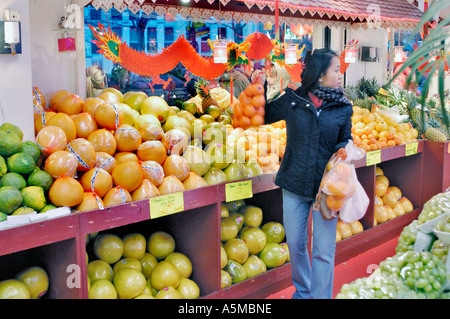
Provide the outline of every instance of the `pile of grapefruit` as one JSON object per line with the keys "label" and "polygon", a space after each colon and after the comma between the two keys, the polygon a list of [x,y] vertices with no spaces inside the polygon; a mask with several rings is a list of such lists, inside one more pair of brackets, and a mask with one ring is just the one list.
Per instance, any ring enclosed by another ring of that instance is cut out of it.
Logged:
{"label": "pile of grapefruit", "polygon": [[283,242],[285,235],[284,227],[281,223],[274,221],[269,221],[263,224],[263,213],[262,209],[256,206],[246,204],[244,200],[236,200],[238,201],[224,202],[221,205],[221,287],[224,288],[253,277],[265,272],[269,269],[281,266],[290,260],[288,247],[286,242]]}
{"label": "pile of grapefruit", "polygon": [[200,295],[200,287],[190,278],[193,270],[192,263],[188,256],[176,250],[176,242],[172,235],[163,231],[155,231],[147,237],[140,233],[128,233],[122,237],[110,232],[90,234],[88,243],[92,243],[93,259],[88,262],[87,269],[88,295],[89,299],[197,299]]}
{"label": "pile of grapefruit", "polygon": [[47,273],[41,266],[30,266],[21,271],[13,278],[11,278],[0,281],[0,299],[38,299],[45,295],[49,287],[49,278]]}
{"label": "pile of grapefruit", "polygon": [[[224,114],[216,119],[208,114],[199,115],[196,108],[191,110],[188,102],[180,108],[168,105],[165,100],[157,96],[148,96],[143,92],[128,92],[124,94],[113,88],[106,88],[99,96],[83,100],[77,95],[64,90],[56,91],[48,101],[48,105],[42,104],[35,109],[35,127],[36,143],[39,147],[43,156],[43,168],[55,180],[48,192],[49,201],[57,207],[66,206],[79,211],[93,210],[170,193],[182,191],[261,174],[265,159],[261,156],[259,161],[246,156],[247,149],[243,149],[238,143],[227,143],[229,133],[234,130],[230,118]],[[46,103],[44,99],[35,97],[36,103]]]}

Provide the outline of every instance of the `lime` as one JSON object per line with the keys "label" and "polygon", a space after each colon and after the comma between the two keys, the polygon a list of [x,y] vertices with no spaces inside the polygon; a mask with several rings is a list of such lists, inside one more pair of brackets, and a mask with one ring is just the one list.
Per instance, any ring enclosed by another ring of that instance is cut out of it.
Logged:
{"label": "lime", "polygon": [[22,206],[20,207],[14,211],[11,215],[17,216],[18,215],[24,215],[29,214],[35,212],[35,210],[33,208],[25,206]]}
{"label": "lime", "polygon": [[28,176],[27,181],[28,186],[38,186],[43,187],[44,191],[48,191],[53,183],[53,179],[51,175],[47,172],[36,167],[34,171]]}
{"label": "lime", "polygon": [[1,176],[7,173],[7,167],[5,159],[0,154],[0,176]]}
{"label": "lime", "polygon": [[59,208],[51,204],[48,204],[44,206],[45,207],[38,212],[40,213],[44,213],[53,209]]}
{"label": "lime", "polygon": [[8,215],[2,212],[0,212],[0,222],[8,220],[7,219],[7,217]]}
{"label": "lime", "polygon": [[0,155],[5,156],[9,156],[14,154],[20,151],[21,145],[21,141],[20,137],[16,134],[10,131],[0,131]]}
{"label": "lime", "polygon": [[43,187],[37,186],[28,186],[21,190],[22,198],[23,198],[23,202],[22,204],[29,207],[34,209],[35,211],[39,211],[43,209],[44,208],[46,204],[46,200]]}
{"label": "lime", "polygon": [[31,155],[23,152],[19,152],[12,155],[7,159],[7,166],[9,171],[27,175],[33,172],[36,165],[36,163]]}
{"label": "lime", "polygon": [[212,116],[215,120],[218,119],[221,114],[221,111],[219,107],[215,105],[209,105],[205,110],[205,114],[208,114]]}
{"label": "lime", "polygon": [[11,186],[5,186],[0,188],[0,211],[6,213],[6,214],[10,214],[16,210],[22,203],[22,198],[21,191]]}
{"label": "lime", "polygon": [[182,110],[185,110],[193,114],[196,114],[197,110],[197,107],[195,103],[191,101],[187,101],[183,103],[181,107]]}
{"label": "lime", "polygon": [[1,177],[0,180],[0,187],[7,186],[12,186],[20,190],[26,187],[27,185],[25,178],[21,175],[17,173],[13,172],[9,172]]}
{"label": "lime", "polygon": [[11,132],[15,134],[22,140],[23,136],[23,133],[21,129],[17,126],[13,124],[6,122],[7,123],[3,123],[0,127],[0,132],[3,131],[7,131]]}
{"label": "lime", "polygon": [[36,163],[38,162],[41,154],[41,152],[37,144],[31,141],[23,141],[21,144],[21,150],[19,151],[30,154],[32,156]]}

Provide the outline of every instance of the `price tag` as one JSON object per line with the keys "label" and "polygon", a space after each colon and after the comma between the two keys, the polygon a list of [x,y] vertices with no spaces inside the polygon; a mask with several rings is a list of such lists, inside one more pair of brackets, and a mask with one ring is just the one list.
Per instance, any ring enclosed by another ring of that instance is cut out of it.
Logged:
{"label": "price tag", "polygon": [[418,142],[413,142],[411,143],[407,143],[405,146],[405,156],[409,156],[412,155],[417,154],[418,146]]}
{"label": "price tag", "polygon": [[381,150],[374,150],[376,151],[371,151],[366,153],[366,165],[369,166],[381,163]]}
{"label": "price tag", "polygon": [[179,212],[184,211],[184,199],[183,192],[174,193],[165,195],[152,198],[149,199],[150,209],[150,216],[152,219],[172,214]]}
{"label": "price tag", "polygon": [[246,181],[242,181],[231,183],[227,183],[225,186],[225,194],[226,202],[232,201],[249,198],[253,197],[252,188],[252,183],[251,179]]}

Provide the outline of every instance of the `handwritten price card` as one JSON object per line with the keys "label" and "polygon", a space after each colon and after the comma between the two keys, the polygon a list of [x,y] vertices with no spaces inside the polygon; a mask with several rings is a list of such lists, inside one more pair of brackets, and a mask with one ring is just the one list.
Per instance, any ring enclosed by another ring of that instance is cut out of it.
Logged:
{"label": "handwritten price card", "polygon": [[369,166],[381,163],[381,150],[374,150],[376,151],[371,151],[366,153],[366,165]]}
{"label": "handwritten price card", "polygon": [[413,142],[411,143],[407,143],[405,146],[405,156],[409,156],[412,155],[417,154],[418,146],[418,142]]}
{"label": "handwritten price card", "polygon": [[150,209],[150,215],[152,219],[176,213],[184,210],[184,199],[183,192],[174,193],[165,195],[152,198],[149,199]]}
{"label": "handwritten price card", "polygon": [[249,198],[253,197],[252,188],[252,183],[251,179],[246,181],[242,181],[231,183],[227,183],[225,186],[225,194],[226,202],[232,201]]}

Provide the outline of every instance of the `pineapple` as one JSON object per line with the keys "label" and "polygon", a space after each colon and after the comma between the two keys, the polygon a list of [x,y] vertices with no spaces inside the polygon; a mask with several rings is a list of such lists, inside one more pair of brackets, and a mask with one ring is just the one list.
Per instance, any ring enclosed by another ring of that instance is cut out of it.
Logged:
{"label": "pineapple", "polygon": [[195,83],[196,91],[197,89],[197,93],[202,99],[202,112],[204,113],[207,108],[212,105],[214,105],[220,108],[218,101],[211,95],[209,85],[206,80],[200,79]]}
{"label": "pineapple", "polygon": [[429,127],[425,132],[425,138],[429,140],[434,141],[446,142],[447,140],[447,138],[445,134],[437,129],[433,127]]}

